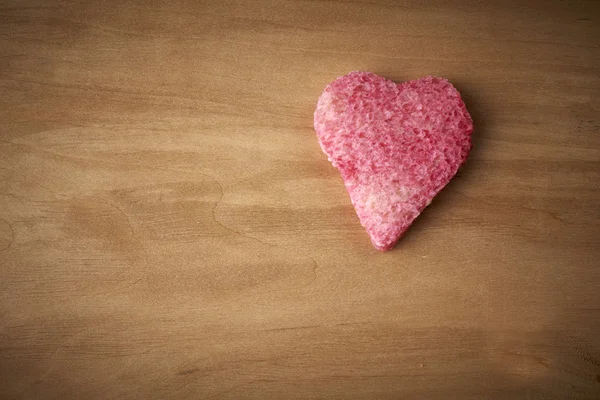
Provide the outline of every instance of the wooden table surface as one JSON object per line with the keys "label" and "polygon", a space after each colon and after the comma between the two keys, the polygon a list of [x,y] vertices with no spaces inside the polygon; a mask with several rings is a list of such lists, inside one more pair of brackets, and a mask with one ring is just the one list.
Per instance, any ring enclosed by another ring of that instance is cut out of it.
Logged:
{"label": "wooden table surface", "polygon": [[[600,2],[594,1],[292,1],[2,1],[0,12],[0,399],[599,399],[600,392]],[[475,120],[474,149],[466,166],[422,215],[392,252],[375,252],[355,214],[341,180],[320,149],[311,123],[317,99],[327,82],[352,70],[368,70],[399,82],[432,74],[447,77],[459,88]]]}

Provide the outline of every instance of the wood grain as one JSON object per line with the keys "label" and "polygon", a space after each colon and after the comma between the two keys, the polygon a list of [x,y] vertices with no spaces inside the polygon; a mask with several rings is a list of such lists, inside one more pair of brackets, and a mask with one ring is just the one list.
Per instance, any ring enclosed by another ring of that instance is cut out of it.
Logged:
{"label": "wood grain", "polygon": [[[307,398],[348,399],[600,399],[600,71],[600,4],[596,1],[257,1],[3,1],[0,7],[0,397],[4,399],[303,399]],[[465,169],[435,200],[391,253],[376,253],[358,222],[340,178],[320,151],[311,123],[317,96],[329,81],[352,70],[369,70],[399,82],[431,74],[448,77],[461,91],[476,123],[475,148]]]}

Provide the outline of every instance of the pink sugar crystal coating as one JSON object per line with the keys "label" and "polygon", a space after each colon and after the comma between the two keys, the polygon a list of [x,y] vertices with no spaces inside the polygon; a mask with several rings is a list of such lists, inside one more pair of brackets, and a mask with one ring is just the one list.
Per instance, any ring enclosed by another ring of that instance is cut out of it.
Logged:
{"label": "pink sugar crystal coating", "polygon": [[353,72],[337,79],[326,87],[319,99],[314,116],[314,125],[322,149],[334,166],[339,170],[361,223],[368,233],[374,246],[381,251],[390,250],[438,192],[449,182],[466,159],[471,147],[472,120],[457,90],[444,78],[429,77],[397,84],[380,76],[366,72]]}

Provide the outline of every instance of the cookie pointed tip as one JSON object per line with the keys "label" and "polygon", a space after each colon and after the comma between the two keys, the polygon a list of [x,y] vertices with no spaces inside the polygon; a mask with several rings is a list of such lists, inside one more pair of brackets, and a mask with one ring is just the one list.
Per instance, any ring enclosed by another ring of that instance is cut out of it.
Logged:
{"label": "cookie pointed tip", "polygon": [[397,241],[395,241],[392,243],[388,243],[384,244],[376,242],[372,239],[371,240],[372,244],[376,250],[380,251],[381,252],[386,252],[394,248]]}

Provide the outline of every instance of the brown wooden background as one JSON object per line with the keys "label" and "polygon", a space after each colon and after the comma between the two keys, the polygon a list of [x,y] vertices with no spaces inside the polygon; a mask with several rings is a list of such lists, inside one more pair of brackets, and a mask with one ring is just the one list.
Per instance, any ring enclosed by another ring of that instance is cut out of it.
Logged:
{"label": "brown wooden background", "polygon": [[[175,1],[1,1],[0,6],[0,398],[5,399],[480,399],[600,399],[600,4],[596,1]],[[475,148],[466,167],[423,214],[394,251],[376,253],[358,222],[337,172],[321,153],[311,123],[317,96],[329,81],[352,70],[370,70],[399,82],[432,74],[448,77],[461,91],[476,123]]]}

